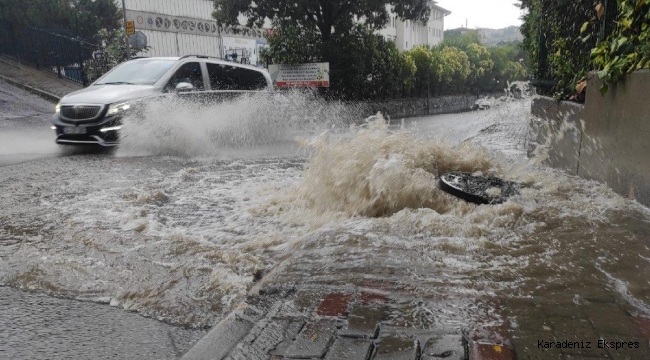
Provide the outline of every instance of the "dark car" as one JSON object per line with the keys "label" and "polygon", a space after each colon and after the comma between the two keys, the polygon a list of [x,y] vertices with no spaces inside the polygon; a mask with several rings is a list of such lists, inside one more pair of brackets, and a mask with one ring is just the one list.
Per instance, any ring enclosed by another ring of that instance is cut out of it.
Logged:
{"label": "dark car", "polygon": [[272,81],[267,71],[256,67],[200,56],[186,56],[179,58],[163,57],[134,59],[123,63],[113,69],[86,88],[64,96],[56,106],[53,122],[58,144],[72,145],[93,144],[103,146],[114,146],[118,144],[122,116],[127,113],[139,102],[151,98],[163,96],[180,96],[208,102],[221,100],[245,93],[273,92]]}

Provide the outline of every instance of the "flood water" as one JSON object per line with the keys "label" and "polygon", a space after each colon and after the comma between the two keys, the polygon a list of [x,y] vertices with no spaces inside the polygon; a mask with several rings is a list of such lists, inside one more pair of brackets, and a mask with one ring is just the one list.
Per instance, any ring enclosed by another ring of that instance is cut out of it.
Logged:
{"label": "flood water", "polygon": [[[282,265],[288,281],[318,284],[349,284],[389,288],[412,316],[392,319],[393,324],[417,328],[444,327],[485,330],[492,336],[504,329],[541,329],[559,311],[579,319],[588,318],[591,311],[618,311],[628,317],[650,317],[650,211],[612,192],[607,186],[567,175],[525,157],[530,101],[525,99],[496,104],[490,111],[407,120],[359,119],[355,109],[319,103],[316,110],[300,102],[310,115],[279,117],[285,109],[274,109],[259,117],[260,103],[249,100],[219,108],[174,110],[163,106],[127,121],[123,146],[116,153],[68,156],[7,166],[0,175],[0,284],[55,296],[108,304],[172,324],[195,328],[211,326],[236,306],[261,276]],[[502,177],[526,185],[520,194],[499,205],[472,206],[439,190],[436,177],[447,171],[462,171]],[[345,126],[356,116],[356,127]]]}

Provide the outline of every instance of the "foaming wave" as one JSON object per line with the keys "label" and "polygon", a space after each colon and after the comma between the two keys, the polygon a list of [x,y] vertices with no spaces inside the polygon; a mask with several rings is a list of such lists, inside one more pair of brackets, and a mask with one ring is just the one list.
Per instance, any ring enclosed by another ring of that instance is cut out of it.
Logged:
{"label": "foaming wave", "polygon": [[345,105],[339,102],[329,102],[308,93],[287,92],[272,94],[245,94],[236,98],[220,101],[206,100],[189,100],[173,96],[146,102],[139,109],[124,120],[121,144],[117,155],[165,155],[188,156],[211,156],[220,155],[231,150],[280,145],[293,146],[295,136],[321,132],[326,129],[346,124],[362,117],[361,106]]}
{"label": "foaming wave", "polygon": [[357,131],[352,138],[331,140],[327,133],[304,145],[312,146],[314,151],[298,189],[299,196],[305,201],[307,206],[321,212],[333,211],[372,217],[390,215],[407,208],[429,208],[441,213],[456,210],[463,211],[464,206],[458,206],[458,202],[440,190],[437,184],[437,176],[450,171],[479,172],[488,175],[500,175],[502,166],[486,150],[468,143],[453,146],[441,141],[429,141],[416,139],[410,132],[390,132],[386,120],[379,114],[368,120],[367,125],[352,129]]}

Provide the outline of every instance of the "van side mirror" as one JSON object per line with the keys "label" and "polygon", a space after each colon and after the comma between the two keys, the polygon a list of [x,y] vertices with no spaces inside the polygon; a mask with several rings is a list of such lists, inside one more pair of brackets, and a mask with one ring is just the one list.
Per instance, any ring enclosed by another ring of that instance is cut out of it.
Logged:
{"label": "van side mirror", "polygon": [[178,92],[185,92],[190,91],[194,89],[193,85],[190,83],[185,82],[181,82],[176,85],[175,90]]}

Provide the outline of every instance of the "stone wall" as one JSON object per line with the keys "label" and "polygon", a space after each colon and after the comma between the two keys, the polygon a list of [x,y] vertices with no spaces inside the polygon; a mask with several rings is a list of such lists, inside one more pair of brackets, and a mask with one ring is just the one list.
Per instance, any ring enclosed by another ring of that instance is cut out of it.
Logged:
{"label": "stone wall", "polygon": [[455,96],[447,96],[431,98],[428,100],[424,98],[394,99],[363,103],[365,113],[373,114],[379,112],[391,118],[397,118],[421,116],[471,111],[475,103],[479,97],[475,95],[459,95]]}
{"label": "stone wall", "polygon": [[644,70],[629,75],[625,82],[610,86],[609,91],[602,97],[599,92],[600,82],[595,75],[588,83],[585,106],[566,103],[558,103],[549,98],[536,99],[532,107],[534,118],[531,122],[532,135],[541,146],[536,149],[530,149],[529,153],[545,153],[549,164],[585,178],[604,182],[619,194],[634,199],[648,207],[650,203],[650,116],[650,71]]}

